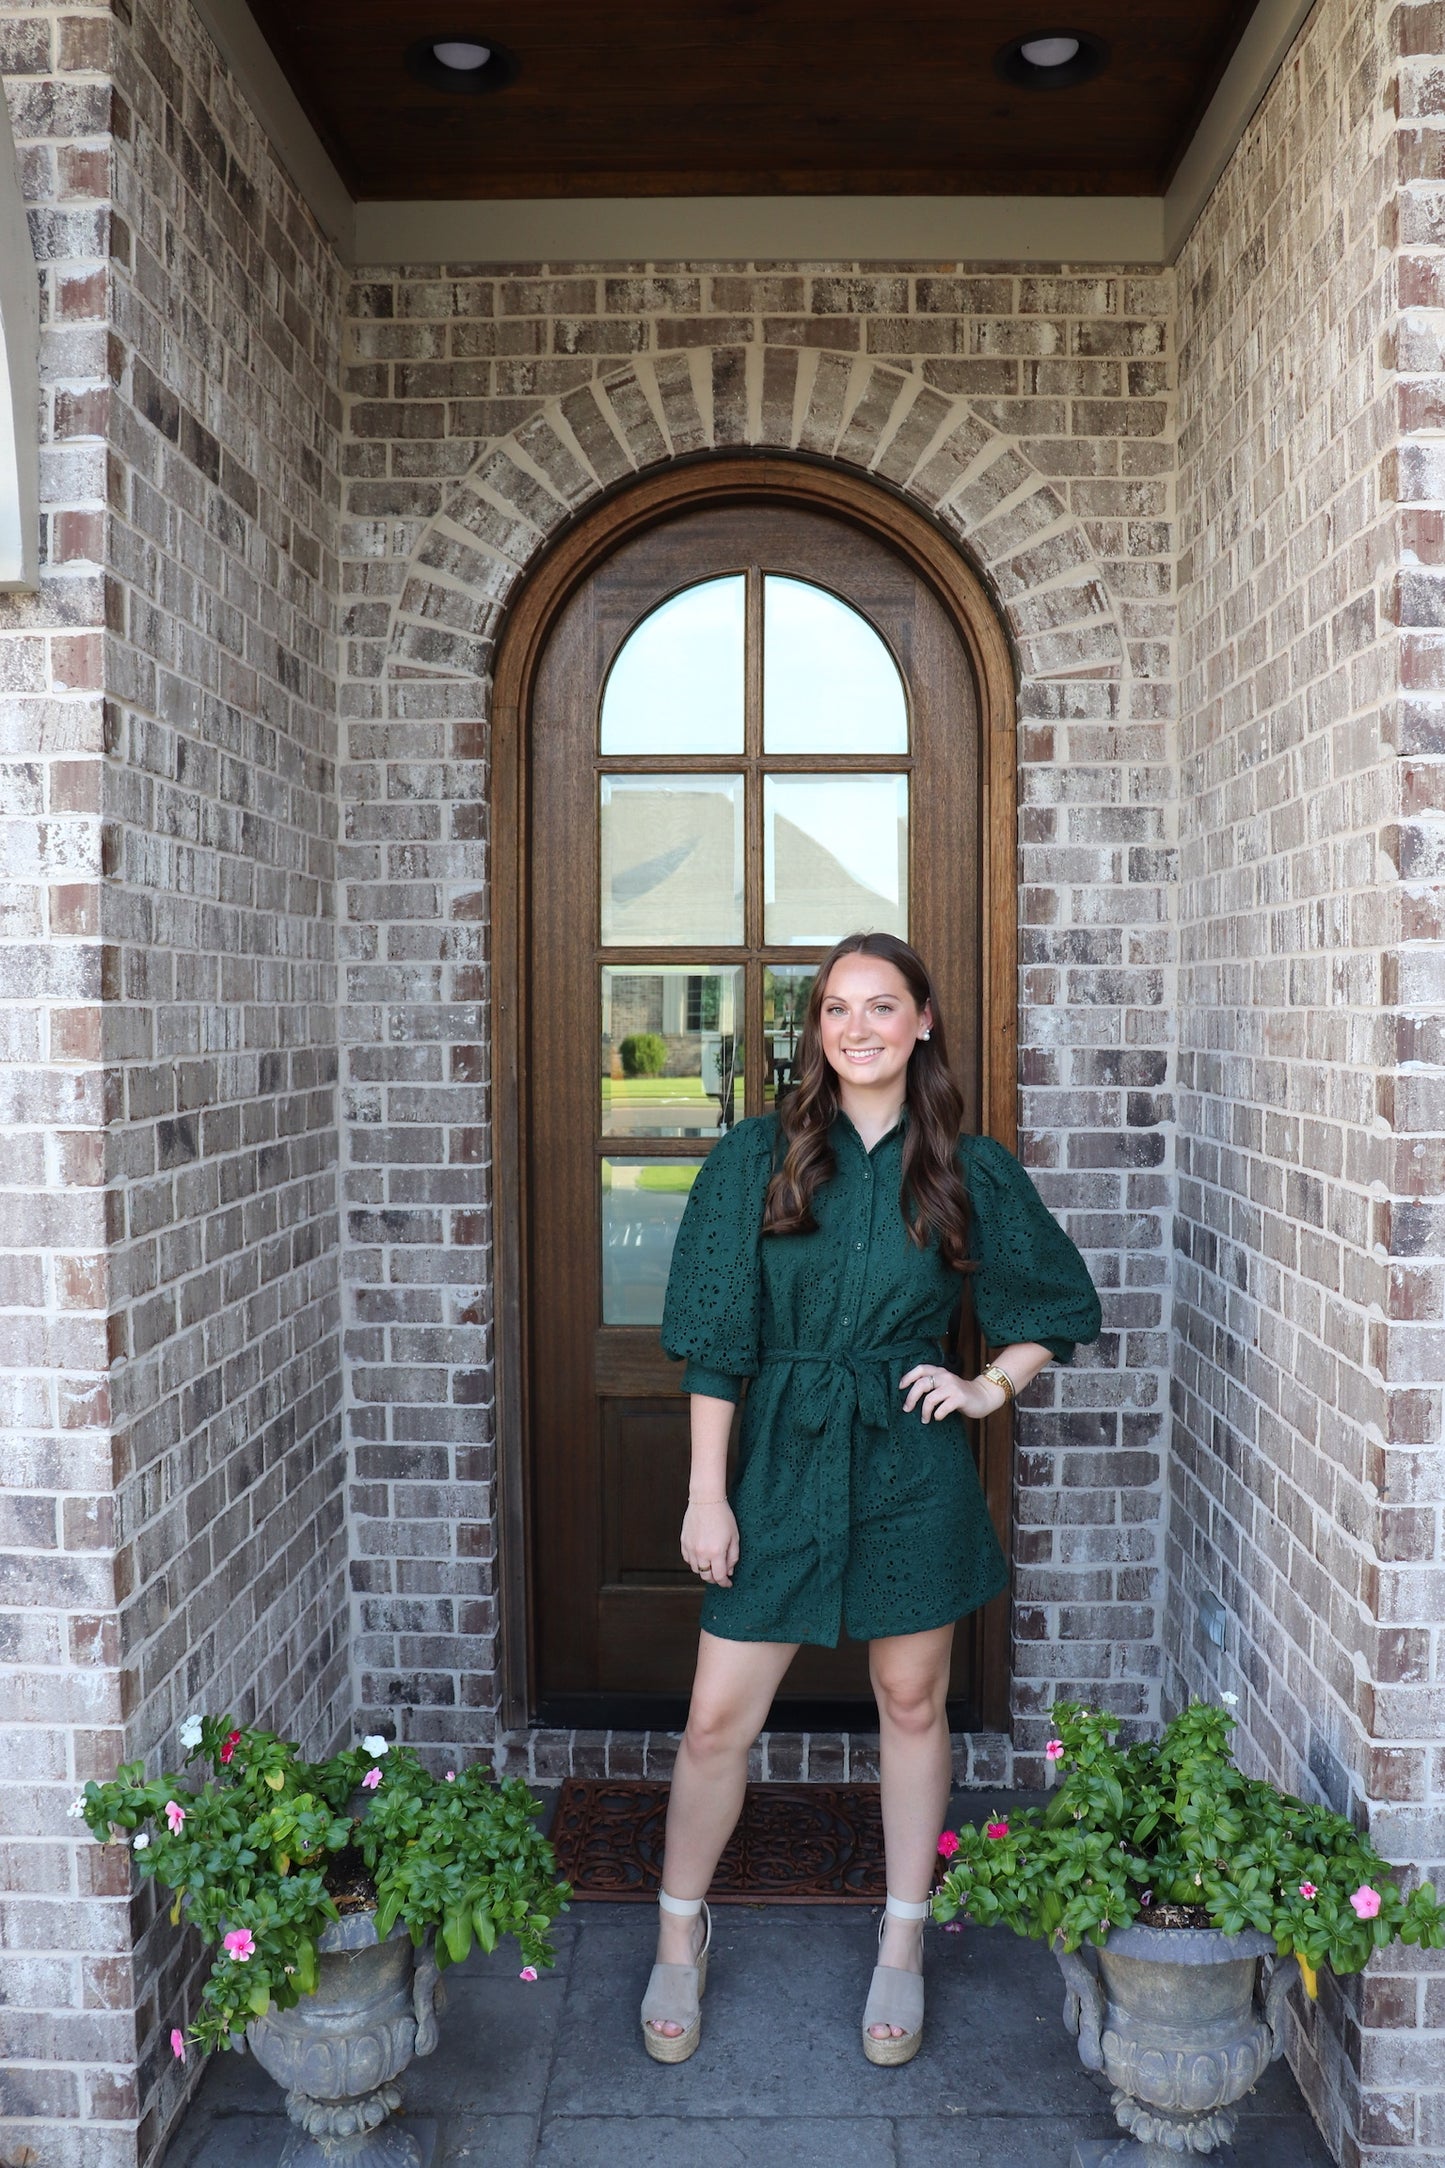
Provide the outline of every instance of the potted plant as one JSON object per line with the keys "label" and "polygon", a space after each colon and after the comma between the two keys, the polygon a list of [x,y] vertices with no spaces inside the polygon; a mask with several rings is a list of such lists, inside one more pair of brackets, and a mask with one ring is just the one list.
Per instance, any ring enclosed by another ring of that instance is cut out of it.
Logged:
{"label": "potted plant", "polygon": [[[401,2102],[396,2080],[413,2057],[435,2047],[438,1975],[478,1943],[489,1953],[504,1934],[516,1938],[526,1981],[555,1961],[547,1931],[569,1895],[535,1821],[540,1806],[518,1778],[496,1784],[482,1763],[435,1778],[412,1751],[375,1734],[319,1763],[304,1762],[295,1743],[225,1718],[192,1717],[180,1729],[188,1774],[145,1779],[142,1763],[125,1764],[110,1783],[90,1782],[72,1808],[99,1841],[128,1841],[140,1872],[172,1891],[171,1922],[187,1918],[217,1953],[189,2032],[172,2031],[172,2052],[184,2061],[189,2041],[206,2048],[249,2042],[263,2065],[287,2090],[287,2113],[300,2128],[286,2154],[287,2164],[345,2161],[359,2168],[411,2168],[421,2157],[410,2136],[385,2123]],[[210,1762],[210,1776],[196,1784],[198,1762]]]}
{"label": "potted plant", "polygon": [[[1052,1709],[1056,1733],[1045,1752],[1064,1780],[1048,1807],[944,1834],[939,1846],[947,1862],[934,1914],[946,1922],[964,1911],[979,1925],[1002,1923],[1053,1945],[1066,1982],[1065,2018],[1086,2067],[1109,2075],[1117,2121],[1140,2143],[1109,2154],[1110,2165],[1172,2160],[1228,2142],[1236,2120],[1233,2107],[1281,2051],[1283,2002],[1298,1974],[1312,1998],[1321,1965],[1339,1974],[1360,1970],[1374,1950],[1395,1941],[1445,1947],[1445,1911],[1428,1883],[1403,1896],[1391,1870],[1349,1820],[1242,1774],[1228,1750],[1233,1718],[1211,1704],[1191,1703],[1154,1742],[1117,1747],[1118,1719],[1062,1701]],[[1267,1992],[1257,1999],[1261,1960],[1276,1959]]]}

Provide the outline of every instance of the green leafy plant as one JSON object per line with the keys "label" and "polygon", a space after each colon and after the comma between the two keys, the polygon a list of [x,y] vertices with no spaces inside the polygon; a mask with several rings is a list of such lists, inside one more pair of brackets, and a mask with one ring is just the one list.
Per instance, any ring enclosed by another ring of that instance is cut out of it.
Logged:
{"label": "green leafy plant", "polygon": [[660,1077],[664,1072],[668,1056],[667,1042],[660,1034],[645,1031],[628,1035],[620,1042],[619,1055],[624,1077],[634,1079],[639,1078]]}
{"label": "green leafy plant", "polygon": [[1114,1743],[1120,1720],[1062,1701],[1051,1712],[1058,1735],[1045,1750],[1064,1778],[1049,1807],[945,1834],[939,1845],[947,1863],[934,1912],[944,1922],[964,1911],[979,1924],[1005,1923],[1021,1935],[1058,1942],[1067,1952],[1169,1905],[1194,1908],[1197,1922],[1233,1933],[1249,1927],[1273,1936],[1279,1955],[1296,1954],[1310,1994],[1322,1963],[1340,1974],[1360,1970],[1375,1949],[1400,1941],[1433,1948],[1445,1946],[1445,1911],[1428,1882],[1403,1896],[1389,1866],[1347,1819],[1242,1774],[1228,1749],[1234,1718],[1212,1705],[1193,1702],[1170,1723],[1159,1740],[1121,1748]]}
{"label": "green leafy plant", "polygon": [[463,1960],[476,1940],[489,1954],[505,1934],[516,1938],[527,1980],[555,1961],[547,1932],[570,1893],[534,1820],[541,1807],[518,1778],[496,1783],[483,1763],[435,1778],[412,1751],[375,1734],[319,1763],[305,1763],[294,1743],[225,1718],[188,1718],[181,1731],[188,1773],[207,1760],[213,1773],[194,1788],[177,1774],[146,1780],[141,1763],[125,1764],[109,1783],[90,1782],[72,1808],[99,1841],[129,1842],[140,1874],[172,1891],[171,1922],[186,1918],[217,1951],[189,2036],[173,2031],[171,2049],[184,2060],[188,2038],[205,2047],[230,2045],[252,2019],[291,2006],[318,1984],[318,1938],[340,1912],[328,1880],[362,1881],[383,1939],[401,1920],[418,1947],[434,1932],[438,1967]]}

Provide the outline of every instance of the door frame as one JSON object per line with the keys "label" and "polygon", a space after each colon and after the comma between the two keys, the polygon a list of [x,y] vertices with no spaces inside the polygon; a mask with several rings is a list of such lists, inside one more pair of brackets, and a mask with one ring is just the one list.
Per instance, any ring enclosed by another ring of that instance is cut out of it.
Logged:
{"label": "door frame", "polygon": [[[507,1729],[527,1727],[533,1700],[526,1320],[527,1146],[523,1056],[528,1040],[524,957],[530,898],[526,730],[536,670],[556,617],[582,581],[625,540],[682,512],[722,503],[787,502],[833,515],[892,545],[941,601],[966,645],[979,691],[982,945],[981,1130],[1012,1150],[1017,1142],[1017,756],[1015,667],[1001,621],[980,578],[950,539],[915,506],[859,472],[780,454],[720,455],[669,466],[593,503],[529,567],[505,618],[495,660],[489,774],[492,1155],[497,1573],[502,1722]],[[984,1729],[1008,1730],[1010,1624],[993,1604],[974,1616],[979,1710]],[[1011,1554],[1012,1427],[1007,1410],[983,1425],[979,1472],[1007,1555]]]}

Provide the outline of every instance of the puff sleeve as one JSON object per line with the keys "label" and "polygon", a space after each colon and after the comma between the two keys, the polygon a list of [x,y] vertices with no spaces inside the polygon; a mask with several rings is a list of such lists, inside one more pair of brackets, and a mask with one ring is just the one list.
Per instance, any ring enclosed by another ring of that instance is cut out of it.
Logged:
{"label": "puff sleeve", "polygon": [[1025,1341],[1047,1346],[1056,1361],[1069,1361],[1076,1344],[1092,1342],[1102,1329],[1099,1298],[1079,1250],[1049,1212],[1020,1161],[992,1138],[964,1139],[962,1157],[972,1208],[972,1245],[978,1269],[969,1281],[977,1322],[986,1342],[995,1347]]}
{"label": "puff sleeve", "polygon": [[761,1311],[760,1247],[763,1206],[772,1166],[773,1118],[762,1117],[740,1122],[713,1149],[692,1186],[676,1240],[666,1293],[660,1340],[666,1356],[686,1360],[682,1390],[737,1401],[742,1380],[758,1374]]}

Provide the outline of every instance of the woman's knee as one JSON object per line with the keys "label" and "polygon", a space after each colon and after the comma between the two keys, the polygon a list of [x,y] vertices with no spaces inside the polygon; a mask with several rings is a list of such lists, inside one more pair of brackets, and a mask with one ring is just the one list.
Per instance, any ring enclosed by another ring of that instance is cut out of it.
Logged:
{"label": "woman's knee", "polygon": [[694,1759],[705,1761],[747,1753],[758,1733],[750,1710],[726,1699],[701,1700],[695,1695],[689,1711],[684,1737],[689,1752]]}
{"label": "woman's knee", "polygon": [[891,1729],[913,1735],[928,1734],[945,1722],[947,1681],[923,1673],[891,1677],[875,1676],[873,1683],[882,1722]]}

